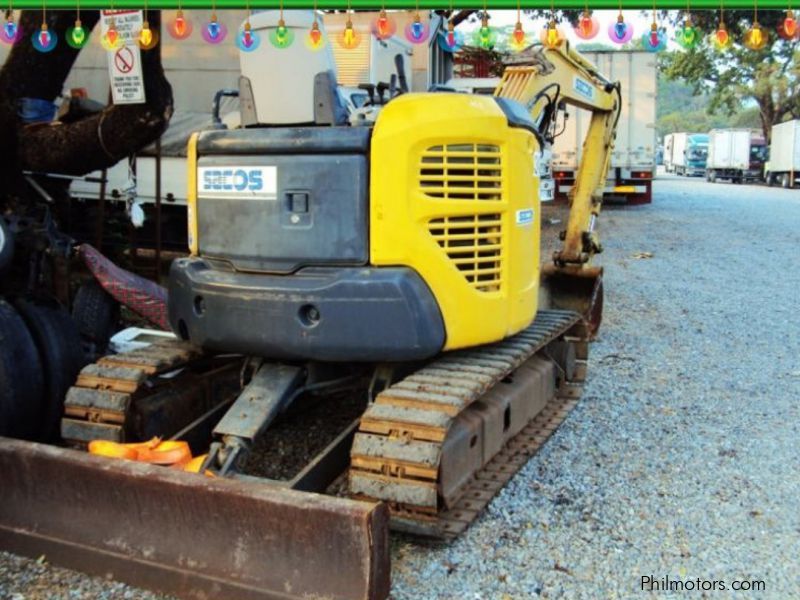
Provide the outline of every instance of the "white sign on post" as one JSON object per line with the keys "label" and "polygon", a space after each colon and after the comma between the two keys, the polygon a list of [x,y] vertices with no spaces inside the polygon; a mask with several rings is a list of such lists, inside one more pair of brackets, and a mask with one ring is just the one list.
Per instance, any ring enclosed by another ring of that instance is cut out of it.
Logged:
{"label": "white sign on post", "polygon": [[124,43],[116,50],[108,51],[107,55],[109,76],[114,104],[137,104],[146,102],[145,96],[140,49],[137,43],[137,38],[143,26],[143,12],[138,10],[103,10],[101,24],[101,35],[105,36],[111,24],[112,20],[120,38]]}

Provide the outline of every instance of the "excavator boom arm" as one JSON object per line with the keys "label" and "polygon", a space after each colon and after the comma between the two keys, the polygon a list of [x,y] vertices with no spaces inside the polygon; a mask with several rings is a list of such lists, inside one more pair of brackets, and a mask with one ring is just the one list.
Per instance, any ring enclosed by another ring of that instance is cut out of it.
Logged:
{"label": "excavator boom arm", "polygon": [[542,137],[546,139],[547,129],[555,117],[558,104],[562,102],[591,112],[592,116],[584,144],[581,162],[571,196],[571,208],[562,247],[554,256],[555,267],[572,269],[589,264],[594,254],[602,250],[593,227],[602,205],[603,192],[612,154],[616,127],[621,107],[620,86],[605,79],[592,64],[566,44],[558,49],[545,49],[534,55],[533,64],[522,66],[508,66],[495,92],[495,96],[513,99],[525,105],[539,124]]}

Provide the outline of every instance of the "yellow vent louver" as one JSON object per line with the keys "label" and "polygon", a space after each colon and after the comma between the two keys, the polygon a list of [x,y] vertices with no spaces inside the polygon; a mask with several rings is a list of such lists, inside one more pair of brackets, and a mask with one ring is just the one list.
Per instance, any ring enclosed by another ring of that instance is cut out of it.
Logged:
{"label": "yellow vent louver", "polygon": [[419,169],[419,185],[422,193],[430,197],[451,200],[471,200],[498,201],[502,199],[502,165],[500,148],[496,145],[480,144],[451,144],[432,146],[423,152]]}
{"label": "yellow vent louver", "polygon": [[483,292],[499,291],[502,281],[502,262],[503,230],[501,213],[434,218],[428,222],[429,232],[474,289]]}

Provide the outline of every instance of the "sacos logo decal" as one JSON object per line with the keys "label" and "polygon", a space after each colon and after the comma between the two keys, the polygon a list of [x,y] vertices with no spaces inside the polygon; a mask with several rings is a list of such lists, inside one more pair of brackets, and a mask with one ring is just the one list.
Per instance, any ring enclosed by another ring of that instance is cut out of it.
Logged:
{"label": "sacos logo decal", "polygon": [[269,167],[248,167],[202,167],[198,169],[198,197],[229,197],[259,199],[276,199],[277,183],[277,168],[273,166]]}
{"label": "sacos logo decal", "polygon": [[579,94],[591,100],[595,99],[594,98],[595,90],[594,86],[587,81],[577,76],[574,76],[573,83],[574,90]]}
{"label": "sacos logo decal", "polygon": [[254,191],[259,191],[263,189],[263,179],[260,171],[255,169],[250,170],[240,169],[228,169],[224,170],[207,170],[204,174],[204,182],[203,187],[207,190],[243,191],[247,190]]}

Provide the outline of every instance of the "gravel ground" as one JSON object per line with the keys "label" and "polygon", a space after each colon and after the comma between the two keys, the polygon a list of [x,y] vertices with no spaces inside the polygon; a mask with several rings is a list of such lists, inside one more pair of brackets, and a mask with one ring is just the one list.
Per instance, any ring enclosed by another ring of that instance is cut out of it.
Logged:
{"label": "gravel ground", "polygon": [[[800,325],[796,316],[800,286],[796,255],[800,228],[800,192],[662,177],[657,183],[653,205],[609,210],[601,217],[605,252],[598,261],[606,267],[606,315],[600,338],[593,348],[584,399],[546,445],[510,483],[462,538],[449,546],[421,545],[400,537],[393,541],[394,598],[620,598],[640,595],[640,577],[723,581],[728,590],[734,580],[762,580],[767,588],[755,597],[792,598],[800,591],[800,439],[798,435],[800,384]],[[0,553],[0,598],[158,598],[154,595]],[[732,596],[727,590],[712,597]]]}

